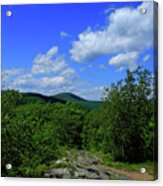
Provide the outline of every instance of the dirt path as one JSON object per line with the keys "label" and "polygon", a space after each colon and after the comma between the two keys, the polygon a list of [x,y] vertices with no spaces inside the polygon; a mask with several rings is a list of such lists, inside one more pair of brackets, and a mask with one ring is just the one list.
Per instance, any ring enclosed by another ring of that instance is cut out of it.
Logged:
{"label": "dirt path", "polygon": [[126,177],[130,180],[134,180],[145,181],[149,181],[154,180],[153,176],[148,174],[149,173],[144,173],[144,174],[134,171],[130,171],[130,172],[125,170],[109,167],[107,167],[108,172],[109,171],[112,171],[113,173],[121,175]]}

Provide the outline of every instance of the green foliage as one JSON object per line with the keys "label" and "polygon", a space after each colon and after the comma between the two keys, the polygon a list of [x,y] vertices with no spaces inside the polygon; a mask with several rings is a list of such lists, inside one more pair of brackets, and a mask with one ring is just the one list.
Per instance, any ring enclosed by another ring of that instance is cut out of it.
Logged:
{"label": "green foliage", "polygon": [[64,93],[58,94],[54,96],[45,96],[40,94],[34,93],[21,93],[22,97],[21,103],[23,104],[38,103],[43,103],[41,104],[48,103],[62,103],[64,104],[70,102],[75,104],[79,109],[92,110],[99,108],[102,103],[103,102],[97,101],[91,101],[85,100],[73,94],[69,93]]}
{"label": "green foliage", "polygon": [[138,162],[143,161],[149,158],[152,159],[153,147],[152,142],[153,144],[154,126],[154,112],[152,108],[154,103],[152,96],[152,91],[151,86],[152,78],[150,73],[146,70],[142,71],[140,67],[134,72],[127,71],[127,76],[124,81],[120,81],[116,84],[112,84],[111,89],[106,89],[106,102],[108,103],[109,129],[109,135],[111,140],[112,148],[112,152],[115,158],[115,159],[124,161],[133,162]]}
{"label": "green foliage", "polygon": [[20,95],[17,91],[13,90],[8,90],[4,92],[2,92],[2,95],[3,99],[1,100],[2,110],[2,120],[4,119],[3,117],[6,117],[6,120],[8,116],[11,115],[12,115],[12,110],[18,105],[19,105],[22,100],[22,98],[21,93]]}
{"label": "green foliage", "polygon": [[5,166],[6,162],[13,164],[13,171],[17,171],[17,174],[22,174],[19,171],[21,167],[31,167],[32,169],[36,167],[40,164],[44,162],[44,163],[48,163],[52,159],[56,158],[55,152],[58,146],[58,142],[56,136],[56,130],[55,123],[53,123],[51,119],[51,115],[49,111],[51,110],[50,105],[46,104],[43,108],[38,104],[29,104],[31,105],[20,106],[13,110],[14,115],[6,119],[2,119],[2,173],[11,173],[11,171],[6,172]]}
{"label": "green foliage", "polygon": [[[58,103],[54,104],[50,103],[46,103],[36,102],[32,104],[17,104],[20,102],[22,103],[20,99],[21,95],[17,92],[13,91],[7,91],[2,97],[2,109],[4,109],[2,112],[2,175],[15,176],[13,175],[22,176],[38,176],[38,167],[44,164],[46,165],[53,160],[57,159],[61,152],[62,147],[70,147],[81,148],[81,135],[84,119],[83,119],[85,112],[77,107],[71,103],[64,104]],[[11,163],[13,167],[12,170],[6,170],[5,165],[7,163]]]}
{"label": "green foliage", "polygon": [[[19,103],[20,104],[29,104],[34,103],[38,104],[39,103],[43,104],[48,103],[61,103],[65,104],[68,102],[74,103],[79,109],[84,109],[89,111],[92,110],[96,109],[100,107],[102,103],[101,101],[92,101],[86,100],[75,95],[70,93],[64,93],[58,94],[54,96],[46,96],[36,93],[19,93],[19,98],[20,96]],[[9,93],[10,94],[12,93],[17,94],[17,91],[11,90],[7,91],[2,91],[3,99],[4,102],[6,96],[7,98]],[[14,96],[15,101],[14,99],[12,102],[15,103],[16,100]],[[8,106],[5,104],[1,104],[6,106]],[[9,107],[11,106],[9,102]],[[4,112],[4,109],[3,110]]]}
{"label": "green foliage", "polygon": [[53,120],[56,124],[57,122],[57,136],[59,140],[60,144],[60,146],[74,147],[81,148],[81,144],[82,142],[81,137],[80,133],[81,134],[83,126],[84,118],[85,111],[82,110],[78,108],[72,103],[67,102],[65,105],[57,103],[55,106],[55,109],[53,113]]}
{"label": "green foliage", "polygon": [[85,124],[83,128],[82,136],[83,142],[83,148],[93,151],[102,151],[105,153],[109,152],[111,150],[110,147],[109,142],[110,142],[109,138],[108,123],[108,116],[105,104],[103,104],[100,108],[92,111],[88,113],[87,114],[85,118]]}
{"label": "green foliage", "polygon": [[[44,171],[52,166],[57,167],[54,162],[59,158],[65,156],[67,150],[71,149],[85,149],[94,152],[98,152],[102,154],[106,154],[105,162],[112,162],[115,160],[126,162],[139,162],[149,160],[153,161],[154,143],[156,136],[154,132],[156,126],[154,114],[154,109],[156,101],[151,87],[152,78],[149,71],[139,68],[133,72],[127,71],[127,77],[108,88],[104,91],[105,98],[103,103],[87,101],[72,94],[61,94],[53,97],[43,96],[39,94],[29,93],[23,94],[13,90],[2,92],[2,128],[1,132],[2,140],[2,176],[22,176],[39,177],[43,176]],[[10,162],[13,167],[11,170],[6,170],[5,165]],[[61,167],[70,166],[63,163]]]}
{"label": "green foliage", "polygon": [[52,97],[55,98],[56,98],[60,100],[68,102],[72,102],[72,103],[76,104],[76,106],[82,109],[88,110],[92,110],[96,109],[100,107],[102,102],[98,101],[89,101],[82,98],[71,93],[60,93],[62,94],[58,94]]}
{"label": "green foliage", "polygon": [[54,103],[58,102],[62,103],[66,103],[66,101],[55,98],[51,96],[46,96],[36,93],[21,93],[22,95],[22,104],[38,103],[43,103],[41,104],[48,103]]}
{"label": "green foliage", "polygon": [[44,171],[45,171],[49,168],[48,166],[44,164],[41,164],[33,168],[27,165],[28,166],[23,167],[21,166],[18,168],[19,174],[23,176],[24,177],[43,177],[44,175]]}
{"label": "green foliage", "polygon": [[117,169],[120,169],[130,171],[134,171],[139,172],[142,167],[145,167],[148,174],[153,175],[154,175],[154,162],[150,161],[146,161],[142,163],[143,162],[137,163],[132,163],[124,162],[116,161],[115,163],[114,158],[111,153],[106,154],[102,153],[97,153],[96,156],[100,158],[101,159],[102,159],[104,165],[111,167],[113,167]]}

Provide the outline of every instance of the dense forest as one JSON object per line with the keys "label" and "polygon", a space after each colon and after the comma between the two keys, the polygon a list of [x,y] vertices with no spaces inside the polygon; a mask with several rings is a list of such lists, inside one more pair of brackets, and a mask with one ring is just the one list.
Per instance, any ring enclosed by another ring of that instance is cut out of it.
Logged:
{"label": "dense forest", "polygon": [[[43,176],[43,172],[51,166],[55,160],[59,159],[67,150],[75,149],[88,151],[92,153],[98,152],[105,155],[109,154],[112,158],[112,161],[117,161],[129,163],[137,163],[150,161],[154,162],[155,154],[154,154],[156,143],[154,146],[157,136],[155,130],[157,126],[155,109],[156,101],[155,91],[153,87],[154,82],[152,74],[150,72],[139,67],[138,69],[132,72],[126,71],[126,78],[115,83],[109,87],[105,87],[102,97],[102,101],[98,102],[88,101],[71,94],[66,94],[47,97],[39,94],[27,93],[23,93],[13,90],[7,90],[2,92],[2,111],[1,115],[2,127],[1,133],[2,153],[2,176],[24,176],[39,177]],[[6,163],[12,164],[12,170],[6,170]]]}

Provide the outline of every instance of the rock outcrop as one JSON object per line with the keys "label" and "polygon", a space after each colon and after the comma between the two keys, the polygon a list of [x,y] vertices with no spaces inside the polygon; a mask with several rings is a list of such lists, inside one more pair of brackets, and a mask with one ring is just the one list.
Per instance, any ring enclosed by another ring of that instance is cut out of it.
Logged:
{"label": "rock outcrop", "polygon": [[83,179],[81,178],[90,179],[100,179],[104,180],[113,179],[127,179],[126,177],[118,175],[113,172],[109,170],[104,166],[102,165],[102,161],[98,158],[95,156],[89,155],[91,154],[85,151],[77,151],[75,152],[67,152],[67,156],[63,158],[56,161],[55,163],[57,167],[58,168],[53,168],[49,170],[45,171],[44,177],[53,178],[73,179]]}

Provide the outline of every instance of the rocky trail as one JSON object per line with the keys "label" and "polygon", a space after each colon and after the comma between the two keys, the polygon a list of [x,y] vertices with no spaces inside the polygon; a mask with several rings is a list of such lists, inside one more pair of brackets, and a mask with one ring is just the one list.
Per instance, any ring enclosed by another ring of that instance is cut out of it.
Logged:
{"label": "rocky trail", "polygon": [[74,179],[91,179],[112,180],[152,180],[153,178],[152,176],[147,174],[148,173],[142,174],[141,173],[134,171],[127,171],[110,167],[104,166],[101,160],[95,156],[90,155],[90,153],[86,151],[77,151],[71,152],[73,151],[68,151],[66,157],[62,157],[64,158],[55,161],[55,167],[46,171],[45,170],[44,177],[53,178]]}

